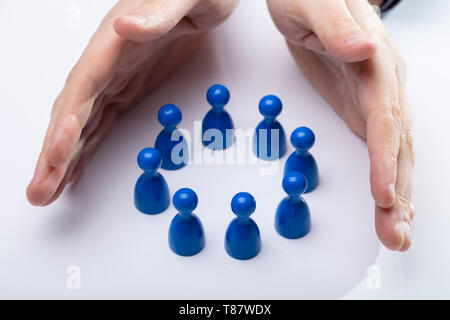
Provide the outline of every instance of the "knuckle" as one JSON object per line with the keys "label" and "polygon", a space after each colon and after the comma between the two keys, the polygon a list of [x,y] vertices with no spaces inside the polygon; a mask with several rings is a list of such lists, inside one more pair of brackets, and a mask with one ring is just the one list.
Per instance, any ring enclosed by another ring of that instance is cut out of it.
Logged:
{"label": "knuckle", "polygon": [[67,116],[72,118],[74,122],[74,123],[77,127],[77,131],[81,131],[82,130],[84,126],[84,122],[85,122],[81,115],[77,112],[69,112]]}
{"label": "knuckle", "polygon": [[406,194],[405,194],[401,191],[397,191],[397,199],[400,204],[404,207],[410,208],[409,207],[409,200]]}

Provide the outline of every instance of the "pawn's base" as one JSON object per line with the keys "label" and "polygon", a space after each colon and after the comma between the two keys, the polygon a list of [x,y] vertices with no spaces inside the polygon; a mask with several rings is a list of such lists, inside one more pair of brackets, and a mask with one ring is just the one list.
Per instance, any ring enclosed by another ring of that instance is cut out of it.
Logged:
{"label": "pawn's base", "polygon": [[135,186],[134,195],[134,203],[136,208],[141,212],[145,214],[150,214],[152,215],[161,213],[169,207],[170,203],[170,195],[168,186],[161,174],[157,173],[153,176],[149,176],[142,174],[137,181]]}
{"label": "pawn's base", "polygon": [[195,214],[193,214],[187,217],[177,214],[173,219],[169,227],[169,237],[168,237],[170,249],[176,254],[182,256],[192,256],[202,251],[205,245],[205,239],[203,227],[201,222]]}
{"label": "pawn's base", "polygon": [[244,221],[236,217],[230,224],[226,232],[225,241],[225,250],[231,257],[240,260],[247,260],[253,258],[258,255],[261,249],[261,239],[259,229],[254,221],[251,219]]}

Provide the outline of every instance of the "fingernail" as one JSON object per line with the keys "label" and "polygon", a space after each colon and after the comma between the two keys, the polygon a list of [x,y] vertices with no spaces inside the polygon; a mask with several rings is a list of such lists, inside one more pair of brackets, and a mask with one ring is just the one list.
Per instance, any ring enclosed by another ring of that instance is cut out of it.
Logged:
{"label": "fingernail", "polygon": [[147,20],[144,16],[137,14],[132,14],[125,16],[125,17],[132,20],[141,25],[145,25],[147,21]]}
{"label": "fingernail", "polygon": [[344,41],[344,44],[347,45],[353,45],[358,44],[360,43],[369,41],[370,40],[366,37],[358,34],[348,36]]}

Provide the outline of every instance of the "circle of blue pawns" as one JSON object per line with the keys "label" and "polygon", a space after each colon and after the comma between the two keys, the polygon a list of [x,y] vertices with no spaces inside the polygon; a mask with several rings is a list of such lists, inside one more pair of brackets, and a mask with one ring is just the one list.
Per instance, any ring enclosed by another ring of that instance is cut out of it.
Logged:
{"label": "circle of blue pawns", "polygon": [[[256,202],[251,194],[244,192],[240,192],[233,197],[231,206],[233,212],[237,217],[242,218],[250,217],[256,209]],[[309,150],[315,144],[315,136],[312,130],[307,127],[303,126],[297,128],[291,133],[290,142],[295,149],[304,150]],[[262,115],[266,117],[276,117],[281,113],[282,107],[282,102],[276,95],[266,95],[259,101],[259,110]],[[161,124],[165,125],[178,125],[181,121],[182,115],[177,106],[171,104],[167,104],[162,107],[158,113],[158,119]],[[230,96],[228,89],[224,86],[216,83],[207,90],[207,101],[211,104],[220,104],[224,106],[229,102]],[[282,186],[283,190],[288,194],[303,194],[306,189],[306,181],[302,173],[303,178],[294,174],[290,174],[290,179],[284,179],[288,176],[283,177]],[[151,171],[156,170],[160,167],[161,161],[161,156],[157,154],[148,156],[148,147],[139,152],[138,159],[139,167],[145,171]],[[182,214],[179,208],[187,212],[191,212],[197,207],[198,199],[196,192],[185,199],[177,199],[173,198],[175,208]],[[178,189],[175,194],[182,190],[186,191],[187,188]],[[251,198],[247,198],[245,194],[249,194]]]}

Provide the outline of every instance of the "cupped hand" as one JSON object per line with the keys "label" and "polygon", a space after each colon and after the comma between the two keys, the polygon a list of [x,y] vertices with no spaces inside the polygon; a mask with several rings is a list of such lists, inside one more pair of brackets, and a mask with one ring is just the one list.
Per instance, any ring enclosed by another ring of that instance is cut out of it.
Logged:
{"label": "cupped hand", "polygon": [[42,206],[50,204],[58,197],[68,183],[78,178],[87,162],[111,127],[120,112],[132,106],[141,98],[157,86],[200,46],[207,32],[225,20],[233,12],[238,0],[120,0],[106,16],[68,77],[64,87],[54,103],[49,124],[43,145],[33,177],[27,189],[27,198],[31,204]]}
{"label": "cupped hand", "polygon": [[375,201],[375,224],[378,237],[386,247],[392,250],[406,251],[411,245],[410,225],[415,213],[411,201],[413,180],[414,158],[410,113],[406,89],[406,68],[405,63],[376,12],[367,0],[267,0],[271,15],[277,27],[287,40],[288,46],[299,67],[319,92],[356,134],[367,140],[370,162],[370,177],[372,194]]}

